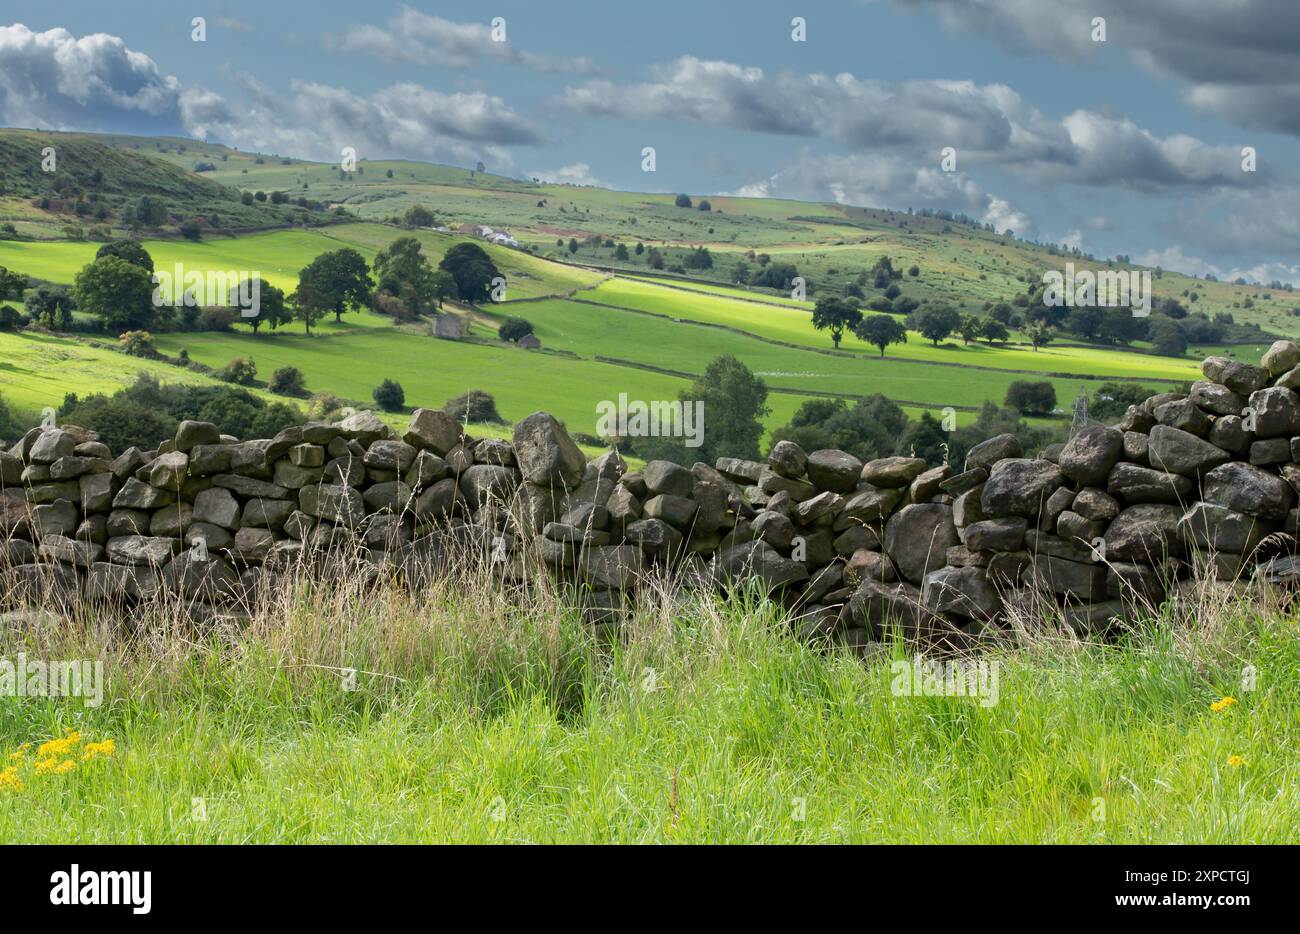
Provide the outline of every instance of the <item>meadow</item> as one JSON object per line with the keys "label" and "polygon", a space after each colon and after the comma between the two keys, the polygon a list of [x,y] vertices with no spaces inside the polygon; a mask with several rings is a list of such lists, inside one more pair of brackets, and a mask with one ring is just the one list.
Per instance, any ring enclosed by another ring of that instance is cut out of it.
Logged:
{"label": "meadow", "polygon": [[[912,664],[904,646],[886,644],[866,658],[804,644],[791,635],[789,616],[759,595],[667,597],[654,589],[612,640],[608,628],[592,630],[553,587],[540,581],[507,594],[464,573],[413,596],[386,585],[367,590],[355,580],[299,581],[238,622],[195,631],[175,606],[122,615],[110,610],[45,611],[42,622],[0,631],[6,655],[103,661],[103,703],[29,697],[0,706],[0,834],[8,842],[158,843],[607,842],[668,843],[1288,843],[1300,821],[1296,746],[1300,739],[1300,650],[1291,616],[1267,593],[1230,601],[1209,590],[1141,625],[1117,645],[1080,641],[1045,622],[1017,648],[994,649],[982,659],[997,666],[997,693],[981,698],[898,694],[893,663]],[[1245,664],[1255,666],[1254,691],[1241,690]]]}

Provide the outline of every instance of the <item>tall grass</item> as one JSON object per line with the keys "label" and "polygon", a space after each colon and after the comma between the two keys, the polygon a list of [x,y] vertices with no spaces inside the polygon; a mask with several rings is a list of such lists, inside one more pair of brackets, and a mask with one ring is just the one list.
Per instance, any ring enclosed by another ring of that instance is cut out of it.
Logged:
{"label": "tall grass", "polygon": [[[1294,612],[1276,593],[1202,585],[1114,644],[1080,641],[1051,626],[1025,629],[1017,645],[985,654],[1000,665],[998,703],[986,707],[971,698],[894,696],[890,663],[909,657],[903,644],[868,659],[794,639],[788,613],[756,592],[724,598],[664,578],[648,582],[636,610],[618,626],[589,624],[569,591],[540,574],[502,585],[489,562],[472,562],[409,588],[351,569],[299,569],[244,608],[195,621],[178,599],[130,611],[81,603],[6,616],[0,655],[104,661],[106,699],[96,708],[75,699],[0,698],[0,770],[16,748],[78,730],[84,742],[114,739],[116,750],[60,774],[32,775],[29,752],[22,790],[0,787],[0,839],[11,841],[150,842],[1288,842],[1299,825],[1300,651]],[[1215,712],[1210,705],[1228,694],[1237,702]],[[1253,672],[1254,690],[1242,691],[1243,671]]]}

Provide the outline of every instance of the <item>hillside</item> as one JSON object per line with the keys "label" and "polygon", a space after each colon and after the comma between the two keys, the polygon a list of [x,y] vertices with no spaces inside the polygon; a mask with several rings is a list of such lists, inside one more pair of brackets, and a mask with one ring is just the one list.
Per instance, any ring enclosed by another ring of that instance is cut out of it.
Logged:
{"label": "hillside", "polygon": [[[221,154],[193,150],[193,141],[94,136],[90,134],[7,129],[0,132],[0,220],[12,222],[20,235],[39,237],[63,236],[67,224],[88,228],[99,224],[116,231],[131,227],[142,196],[160,202],[161,212],[152,219],[141,219],[138,226],[146,230],[169,228],[189,219],[199,219],[201,226],[210,229],[282,227],[302,218],[303,207],[291,204],[276,205],[255,199],[246,205],[238,188],[215,180],[212,172],[193,170],[220,162]],[[46,148],[54,149],[54,172],[43,169]],[[318,219],[325,217],[320,210],[307,211]]]}

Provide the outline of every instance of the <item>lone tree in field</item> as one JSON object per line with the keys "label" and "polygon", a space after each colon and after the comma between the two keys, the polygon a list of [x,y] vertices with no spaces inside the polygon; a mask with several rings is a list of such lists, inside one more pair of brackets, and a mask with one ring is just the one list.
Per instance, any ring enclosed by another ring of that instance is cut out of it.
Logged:
{"label": "lone tree in field", "polygon": [[299,291],[305,283],[316,292],[328,298],[330,311],[336,315],[336,321],[341,321],[341,314],[348,310],[361,306],[369,300],[372,284],[367,263],[360,253],[350,247],[320,254],[306,267],[301,270],[299,276]]}
{"label": "lone tree in field", "polygon": [[108,256],[116,256],[143,268],[151,274],[155,271],[154,261],[150,255],[141,245],[138,241],[126,239],[112,241],[103,245],[98,250],[95,258],[99,259]]}
{"label": "lone tree in field", "polygon": [[878,314],[863,319],[854,329],[855,335],[865,342],[878,348],[883,359],[886,348],[891,344],[907,342],[907,332],[905,327],[890,315]]}
{"label": "lone tree in field", "polygon": [[1048,415],[1056,406],[1056,395],[1053,385],[1046,381],[1014,381],[1008,388],[1005,398],[1004,404],[1026,415]]}
{"label": "lone tree in field", "polygon": [[456,283],[456,296],[464,302],[477,303],[490,299],[492,280],[501,274],[486,251],[476,243],[464,242],[451,247],[439,264],[439,268],[449,273]]}
{"label": "lone tree in field", "polygon": [[855,328],[862,320],[862,313],[859,308],[837,297],[823,297],[817,301],[811,318],[813,327],[818,330],[829,330],[835,350],[839,348],[844,332]]}
{"label": "lone tree in field", "polygon": [[947,305],[936,305],[914,313],[913,327],[936,346],[959,328],[961,321],[959,313]]}
{"label": "lone tree in field", "polygon": [[116,256],[106,256],[87,265],[77,274],[71,294],[77,307],[102,319],[108,329],[118,333],[125,330],[148,330],[156,314],[152,300],[154,288],[152,277],[141,267]]}
{"label": "lone tree in field", "polygon": [[400,383],[385,378],[379,386],[374,389],[372,394],[376,403],[386,412],[393,412],[400,411],[404,405],[405,400],[404,391]]}
{"label": "lone tree in field", "polygon": [[687,194],[677,194],[675,201],[675,205],[680,208],[688,208],[692,207],[692,200]]}
{"label": "lone tree in field", "polygon": [[[284,291],[260,278],[255,278],[258,298],[258,313],[253,316],[244,316],[241,308],[240,322],[250,325],[255,335],[264,323],[274,330],[283,324],[287,324],[294,319],[286,304]],[[232,306],[239,306],[241,289],[237,286],[231,291],[228,302]],[[252,284],[244,288],[244,294],[251,294]]]}

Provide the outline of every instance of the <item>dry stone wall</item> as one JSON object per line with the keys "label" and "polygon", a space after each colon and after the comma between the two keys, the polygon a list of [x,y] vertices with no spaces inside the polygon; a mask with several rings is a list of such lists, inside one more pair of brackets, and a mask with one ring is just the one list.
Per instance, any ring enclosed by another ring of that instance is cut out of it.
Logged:
{"label": "dry stone wall", "polygon": [[571,583],[594,622],[615,620],[643,580],[658,568],[676,569],[680,579],[726,589],[756,585],[789,606],[801,634],[866,648],[896,627],[917,643],[968,644],[1005,625],[1007,610],[1025,599],[1051,600],[1079,632],[1106,631],[1198,573],[1232,581],[1257,571],[1278,584],[1300,577],[1296,551],[1300,474],[1300,346],[1281,340],[1257,366],[1209,357],[1189,394],[1163,393],[1130,408],[1117,426],[1089,425],[1035,458],[1025,457],[1014,435],[995,436],[971,450],[964,464],[931,467],[916,457],[887,457],[864,463],[842,450],[804,451],[786,440],[775,445],[765,463],[726,457],[690,468],[658,460],[633,473],[615,451],[588,461],[556,419],[541,411],[517,423],[511,441],[470,438],[442,411],[417,409],[400,438],[371,413],[284,429],[272,439],[240,441],[203,422],[187,422],[155,450],[111,451],[91,432],[74,426],[35,428],[0,457],[0,579],[4,601],[143,601],[178,593],[196,609],[246,606],[252,592],[270,576],[325,555],[346,555],[375,574],[390,572],[413,584],[480,548],[505,579],[525,579],[539,566]]}

